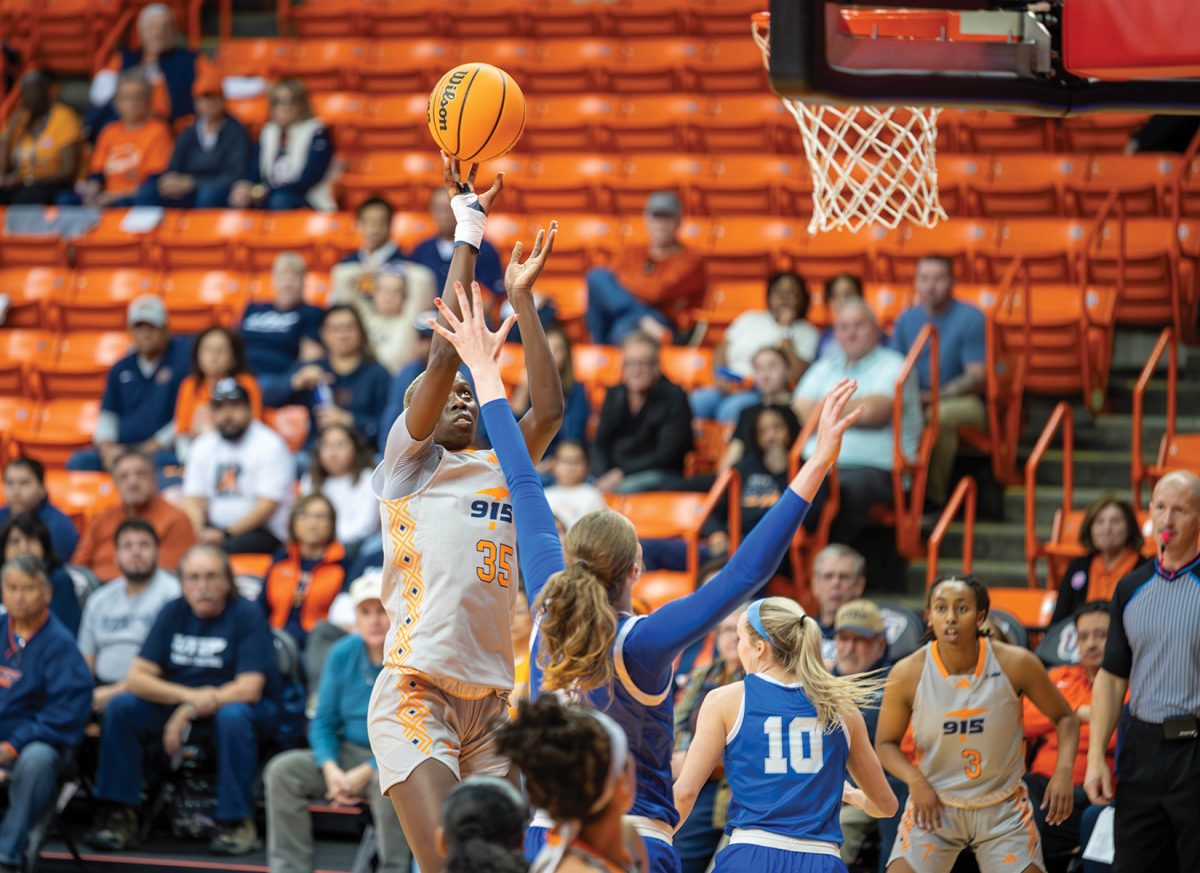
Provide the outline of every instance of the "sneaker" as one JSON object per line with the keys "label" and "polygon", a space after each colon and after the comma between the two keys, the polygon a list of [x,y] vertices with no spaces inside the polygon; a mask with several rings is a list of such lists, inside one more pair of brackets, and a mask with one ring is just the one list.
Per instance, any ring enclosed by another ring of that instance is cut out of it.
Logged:
{"label": "sneaker", "polygon": [[106,851],[120,851],[132,846],[136,841],[138,821],[136,813],[133,809],[123,806],[112,806],[102,820],[102,823],[86,835],[85,842],[94,848]]}
{"label": "sneaker", "polygon": [[210,850],[216,854],[229,855],[241,855],[251,852],[260,846],[254,819],[250,817],[236,822],[217,822],[218,830],[210,845]]}

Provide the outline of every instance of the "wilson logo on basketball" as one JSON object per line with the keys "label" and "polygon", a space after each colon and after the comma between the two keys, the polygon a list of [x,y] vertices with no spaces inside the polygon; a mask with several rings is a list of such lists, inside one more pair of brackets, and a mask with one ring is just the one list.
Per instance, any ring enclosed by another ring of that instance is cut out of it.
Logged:
{"label": "wilson logo on basketball", "polygon": [[466,79],[467,71],[461,70],[452,73],[447,84],[442,93],[438,111],[438,124],[441,131],[448,131],[448,105],[455,99],[458,86]]}

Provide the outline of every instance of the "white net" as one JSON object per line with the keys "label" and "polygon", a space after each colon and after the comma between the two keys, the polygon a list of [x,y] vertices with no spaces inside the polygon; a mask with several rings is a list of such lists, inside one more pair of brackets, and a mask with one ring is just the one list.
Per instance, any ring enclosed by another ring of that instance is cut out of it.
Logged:
{"label": "white net", "polygon": [[[929,228],[948,217],[939,202],[936,170],[937,108],[811,105],[785,97],[783,102],[798,124],[811,173],[813,188],[813,214],[808,227],[810,233],[844,229],[856,231],[870,223],[893,228],[906,220]],[[753,37],[763,51],[764,66],[769,62],[769,16],[762,12],[753,18]]]}

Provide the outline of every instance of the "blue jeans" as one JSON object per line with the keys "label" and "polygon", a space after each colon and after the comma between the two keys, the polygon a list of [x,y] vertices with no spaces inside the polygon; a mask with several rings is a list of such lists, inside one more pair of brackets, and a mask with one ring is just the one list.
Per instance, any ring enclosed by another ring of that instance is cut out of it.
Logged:
{"label": "blue jeans", "polygon": [[265,210],[281,211],[311,208],[304,194],[286,189],[275,189],[268,192],[262,206]]}
{"label": "blue jeans", "polygon": [[33,742],[22,749],[8,776],[8,807],[0,824],[0,863],[23,868],[31,830],[40,825],[49,811],[54,800],[60,770],[63,764],[63,754],[47,743]]}
{"label": "blue jeans", "polygon": [[157,188],[157,176],[143,183],[138,189],[134,197],[134,205],[156,207],[177,208],[218,209],[227,207],[232,185],[224,184],[197,184],[192,191],[182,197],[174,198],[165,198],[160,195]]}
{"label": "blue jeans", "polygon": [[[59,194],[55,199],[56,205],[63,206],[78,206],[82,205],[82,199],[72,190],[68,189]],[[109,208],[125,208],[135,205],[135,198],[133,194],[114,201],[109,204]]]}
{"label": "blue jeans", "polygon": [[[175,707],[149,702],[127,693],[112,699],[104,714],[96,789],[97,799],[119,803],[136,809],[141,802],[143,754],[147,748],[161,748],[163,730]],[[254,814],[254,788],[257,769],[258,731],[265,729],[277,709],[269,700],[254,705],[239,703],[223,705],[214,717],[194,723],[193,738],[201,731],[206,731],[215,741],[217,760],[217,819],[223,821],[239,821]]]}
{"label": "blue jeans", "polygon": [[714,386],[694,389],[689,398],[693,414],[696,418],[711,419],[723,423],[737,423],[742,412],[746,409],[760,402],[761,396],[756,389],[725,394],[718,388]]}
{"label": "blue jeans", "polygon": [[675,327],[665,315],[637,298],[622,286],[613,272],[602,267],[588,271],[586,277],[588,300],[585,322],[594,343],[612,345],[619,344],[626,335],[636,330],[643,317],[649,316],[673,333]]}
{"label": "blue jeans", "polygon": [[722,828],[714,828],[712,820],[716,795],[720,783],[716,781],[708,781],[700,790],[691,813],[674,835],[674,845],[680,860],[682,873],[704,873],[712,859],[723,832]]}

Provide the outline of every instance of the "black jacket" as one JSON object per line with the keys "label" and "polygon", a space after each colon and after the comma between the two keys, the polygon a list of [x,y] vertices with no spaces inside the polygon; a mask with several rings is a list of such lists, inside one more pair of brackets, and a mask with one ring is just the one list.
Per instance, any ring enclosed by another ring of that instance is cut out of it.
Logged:
{"label": "black jacket", "polygon": [[[1051,625],[1072,617],[1076,611],[1086,603],[1089,585],[1089,572],[1093,555],[1089,554],[1074,559],[1067,567],[1060,582],[1059,591]],[[1142,566],[1149,560],[1143,557],[1135,565],[1134,570]]]}
{"label": "black jacket", "polygon": [[663,376],[651,389],[641,411],[635,415],[630,411],[627,390],[623,384],[609,388],[604,400],[592,449],[592,473],[598,476],[618,467],[627,475],[653,470],[669,472],[682,475],[685,457],[693,447],[691,412],[686,393]]}

